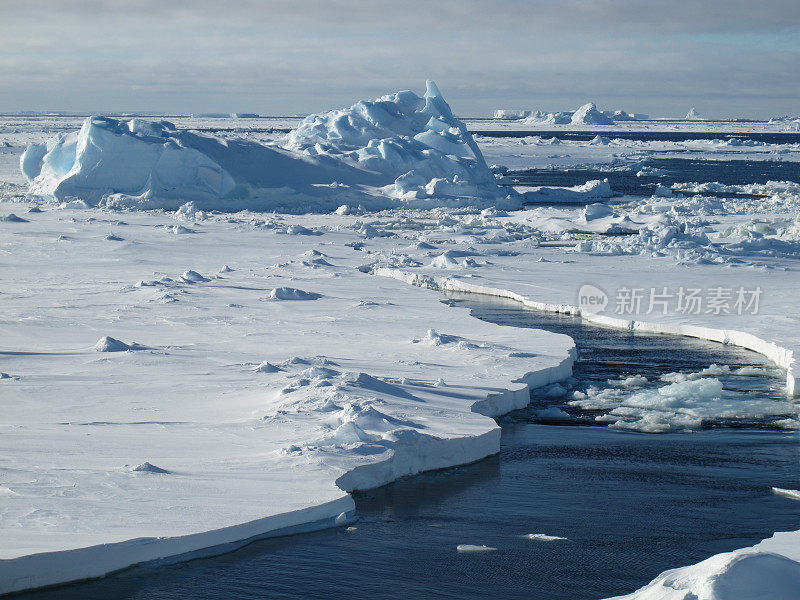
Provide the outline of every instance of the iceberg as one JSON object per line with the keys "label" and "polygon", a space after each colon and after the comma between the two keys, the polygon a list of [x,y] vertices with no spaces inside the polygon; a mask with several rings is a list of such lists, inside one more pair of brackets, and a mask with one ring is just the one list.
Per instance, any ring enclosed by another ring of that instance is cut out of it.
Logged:
{"label": "iceberg", "polygon": [[506,198],[466,126],[456,118],[434,83],[429,81],[423,97],[406,90],[344,109],[308,117],[278,145],[242,139],[220,139],[176,128],[170,121],[124,120],[93,116],[86,119],[80,130],[56,135],[43,143],[30,145],[20,159],[21,171],[29,182],[29,193],[65,203],[77,199],[91,206],[175,210],[189,201],[199,210],[275,210],[294,213],[329,212],[346,203],[378,209],[400,204],[497,206]]}
{"label": "iceberg", "polygon": [[526,118],[532,116],[532,111],[528,110],[520,110],[500,109],[496,109],[493,114],[493,119],[504,120],[518,120]]}
{"label": "iceberg", "polygon": [[686,120],[703,120],[703,117],[698,113],[694,107],[692,107],[684,118]]}
{"label": "iceberg", "polygon": [[528,117],[524,121],[524,123],[529,124],[541,125],[548,124],[570,124],[573,113],[571,112],[564,112],[544,113],[538,110],[537,112]]}
{"label": "iceberg", "polygon": [[614,120],[602,112],[598,110],[595,104],[591,102],[589,102],[576,110],[572,116],[571,121],[573,125],[577,124],[582,125],[590,124],[595,125],[613,125],[615,124]]}
{"label": "iceberg", "polygon": [[573,111],[563,111],[547,113],[540,111],[534,113],[530,112],[522,117],[501,117],[497,114],[514,111],[495,111],[495,118],[524,118],[524,123],[537,125],[552,124],[595,125],[615,125],[615,120],[632,120],[637,117],[619,110],[611,114],[598,110],[594,103],[590,102]]}
{"label": "iceberg", "polygon": [[410,90],[384,96],[374,101],[361,101],[349,108],[307,117],[286,137],[286,147],[309,156],[335,156],[357,168],[380,174],[384,185],[389,184],[395,188],[387,190],[390,195],[410,200],[433,196],[497,198],[499,191],[493,174],[487,165],[481,152],[465,125],[455,117],[434,82],[428,81],[425,95],[421,98]]}

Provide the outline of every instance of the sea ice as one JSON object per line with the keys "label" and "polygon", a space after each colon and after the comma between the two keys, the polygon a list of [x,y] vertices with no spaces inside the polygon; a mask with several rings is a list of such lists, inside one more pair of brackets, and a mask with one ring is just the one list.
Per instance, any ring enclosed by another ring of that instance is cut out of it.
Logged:
{"label": "sea ice", "polygon": [[745,549],[715,555],[697,564],[665,571],[646,586],[629,595],[616,597],[608,600],[797,600],[800,587],[800,563],[782,555],[750,549]]}
{"label": "sea ice", "polygon": [[530,533],[523,536],[528,539],[536,541],[564,541],[568,539],[566,537],[556,536],[541,533]]}
{"label": "sea ice", "polygon": [[800,491],[798,490],[788,489],[773,487],[772,492],[777,495],[778,495],[795,500],[800,500]]}
{"label": "sea ice", "polygon": [[457,546],[457,552],[484,552],[497,551],[497,548],[493,547],[489,547],[485,545],[461,544]]}

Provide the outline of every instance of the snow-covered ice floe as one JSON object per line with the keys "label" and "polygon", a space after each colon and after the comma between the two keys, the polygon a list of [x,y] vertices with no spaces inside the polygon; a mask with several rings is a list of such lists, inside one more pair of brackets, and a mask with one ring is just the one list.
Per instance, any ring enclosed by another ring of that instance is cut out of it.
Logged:
{"label": "snow-covered ice floe", "polygon": [[800,532],[780,532],[752,547],[715,555],[696,564],[665,571],[646,586],[629,595],[615,597],[608,600],[796,600],[800,593]]}
{"label": "snow-covered ice floe", "polygon": [[172,122],[136,119],[125,121],[104,117],[88,117],[79,131],[60,133],[45,142],[30,145],[19,161],[32,194],[64,201],[77,198],[86,203],[111,207],[173,210],[190,200],[200,209],[231,210],[278,210],[297,213],[333,210],[348,203],[365,207],[460,205],[518,205],[518,200],[499,188],[470,132],[454,115],[435,84],[429,81],[423,98],[407,90],[324,114],[309,116],[279,144],[266,144],[242,138],[221,139],[177,129]]}
{"label": "snow-covered ice floe", "polygon": [[[2,359],[0,454],[11,458],[0,467],[3,518],[0,522],[0,593],[95,577],[141,562],[179,559],[228,551],[257,538],[346,525],[353,520],[354,503],[348,492],[383,485],[405,475],[472,462],[499,452],[500,430],[492,417],[527,405],[530,389],[568,377],[575,354],[569,337],[488,324],[441,303],[435,294],[363,272],[365,235],[357,217],[328,215],[293,217],[247,213],[211,215],[190,223],[194,235],[172,236],[172,223],[186,216],[153,211],[115,212],[65,208],[32,214],[24,235],[2,237],[8,267],[19,275],[4,288]],[[302,222],[324,233],[316,236],[286,234]],[[125,232],[121,243],[106,239],[109,229]],[[377,236],[369,244],[396,243],[398,238]]]}
{"label": "snow-covered ice floe", "polygon": [[471,552],[475,553],[480,552],[488,552],[497,551],[497,548],[483,545],[462,544],[457,546],[457,552]]}

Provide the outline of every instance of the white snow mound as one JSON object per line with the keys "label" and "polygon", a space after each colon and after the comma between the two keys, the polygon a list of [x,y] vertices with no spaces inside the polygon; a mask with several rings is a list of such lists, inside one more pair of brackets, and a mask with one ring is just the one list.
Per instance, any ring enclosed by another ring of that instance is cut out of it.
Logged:
{"label": "white snow mound", "polygon": [[123,352],[133,350],[144,349],[140,344],[134,343],[128,344],[112,337],[108,336],[103,336],[93,347],[93,349],[98,352]]}
{"label": "white snow mound", "polygon": [[277,300],[316,300],[320,298],[321,294],[306,291],[289,287],[279,287],[271,290],[270,295],[270,299]]}

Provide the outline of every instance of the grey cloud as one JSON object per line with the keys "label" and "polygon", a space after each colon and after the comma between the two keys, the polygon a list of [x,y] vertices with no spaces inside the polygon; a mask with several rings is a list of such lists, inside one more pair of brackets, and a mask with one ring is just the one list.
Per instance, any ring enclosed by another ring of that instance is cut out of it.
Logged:
{"label": "grey cloud", "polygon": [[624,104],[629,110],[657,112],[707,101],[706,113],[792,111],[792,96],[798,96],[800,3],[780,0],[757,2],[739,0],[648,2],[629,0],[567,0],[563,2],[444,0],[402,2],[379,0],[231,1],[96,0],[4,2],[0,32],[0,110],[35,108],[172,110],[253,110],[259,112],[304,112],[332,107],[399,88],[420,87],[427,76],[437,79],[458,112],[478,114],[509,103],[528,108],[563,108],[590,99]]}

